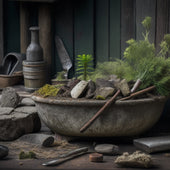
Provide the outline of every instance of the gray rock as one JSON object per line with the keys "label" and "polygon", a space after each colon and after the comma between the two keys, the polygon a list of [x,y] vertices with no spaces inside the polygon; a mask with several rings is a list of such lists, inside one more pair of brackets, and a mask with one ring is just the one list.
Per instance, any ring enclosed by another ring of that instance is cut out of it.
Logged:
{"label": "gray rock", "polygon": [[5,141],[9,141],[14,140],[21,136],[21,135],[34,132],[38,132],[40,130],[41,126],[40,118],[39,117],[37,112],[36,111],[35,107],[29,107],[27,106],[26,108],[22,107],[16,108],[14,111],[7,115],[3,114],[4,115],[0,115],[0,140]]}
{"label": "gray rock", "polygon": [[119,147],[117,145],[109,144],[98,144],[100,145],[96,145],[94,149],[95,149],[96,152],[109,155],[116,155],[120,154]]}
{"label": "gray rock", "polygon": [[37,113],[37,110],[35,106],[21,106],[19,107],[18,107],[13,111],[27,114],[32,114]]}
{"label": "gray rock", "polygon": [[101,96],[105,99],[108,97],[113,95],[115,91],[115,89],[111,87],[100,87],[102,88],[97,88],[95,94],[95,98],[98,98],[98,96]]}
{"label": "gray rock", "polygon": [[49,147],[53,145],[54,141],[54,136],[40,133],[34,133],[30,134],[27,134],[22,136],[17,140],[24,141],[31,143],[37,144],[45,147]]}
{"label": "gray rock", "polygon": [[20,105],[29,106],[35,106],[35,102],[30,98],[23,98],[21,101]]}
{"label": "gray rock", "polygon": [[127,81],[124,79],[122,80],[118,83],[116,85],[117,88],[120,89],[124,97],[125,96],[126,96],[130,94],[130,91]]}
{"label": "gray rock", "polygon": [[1,145],[0,146],[0,159],[2,159],[7,156],[9,151],[8,147]]}
{"label": "gray rock", "polygon": [[102,79],[98,79],[100,78],[96,79],[96,87],[112,87],[113,89],[114,85],[113,82],[108,80]]}
{"label": "gray rock", "polygon": [[86,91],[88,83],[89,82],[83,80],[79,82],[71,91],[71,97],[74,98],[78,98],[82,96],[82,94]]}
{"label": "gray rock", "polygon": [[6,88],[4,88],[2,92],[1,103],[1,107],[11,107],[15,108],[19,103],[20,102],[20,98],[18,94],[16,92],[14,88],[8,87]]}
{"label": "gray rock", "polygon": [[96,87],[95,83],[91,80],[89,80],[88,83],[86,95],[86,98],[92,98],[94,95],[94,93],[96,89]]}
{"label": "gray rock", "polygon": [[126,153],[128,152],[123,153],[123,155],[117,157],[115,161],[116,164],[123,167],[141,168],[149,168],[153,166],[153,162],[150,155],[143,153],[139,152],[141,151],[137,151],[132,154]]}
{"label": "gray rock", "polygon": [[7,115],[11,114],[14,109],[15,108],[9,107],[0,107],[0,115]]}

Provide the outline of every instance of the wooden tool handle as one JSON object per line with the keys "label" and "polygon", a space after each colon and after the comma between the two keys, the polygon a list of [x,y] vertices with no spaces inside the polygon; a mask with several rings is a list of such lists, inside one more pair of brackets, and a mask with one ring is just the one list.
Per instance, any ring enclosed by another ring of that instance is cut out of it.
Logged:
{"label": "wooden tool handle", "polygon": [[122,101],[129,99],[132,99],[130,98],[135,97],[141,94],[151,91],[151,90],[155,89],[155,86],[151,86],[147,88],[136,92],[131,94],[130,96],[125,97],[119,100]]}
{"label": "wooden tool handle", "polygon": [[84,132],[95,120],[100,116],[98,115],[101,115],[106,108],[110,106],[110,104],[112,104],[115,100],[118,95],[119,95],[120,91],[121,90],[117,90],[117,91],[113,97],[105,103],[103,107],[88,121],[80,130],[80,132]]}

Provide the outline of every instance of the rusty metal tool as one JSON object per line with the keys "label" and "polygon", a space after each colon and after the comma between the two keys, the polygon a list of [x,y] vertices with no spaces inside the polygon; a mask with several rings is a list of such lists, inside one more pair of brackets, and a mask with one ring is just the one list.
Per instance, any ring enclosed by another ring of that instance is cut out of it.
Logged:
{"label": "rusty metal tool", "polygon": [[66,71],[66,72],[64,76],[65,76],[65,79],[69,78],[68,77],[68,73],[72,66],[72,63],[67,51],[66,50],[64,46],[63,42],[59,36],[56,36],[55,38],[55,42],[58,54],[59,57],[64,71]]}
{"label": "rusty metal tool", "polygon": [[82,155],[86,153],[87,153],[88,149],[88,147],[81,147],[83,148],[76,149],[60,156],[56,159],[42,164],[42,165],[47,166],[55,166],[62,163],[67,162],[65,161],[70,160],[77,157]]}

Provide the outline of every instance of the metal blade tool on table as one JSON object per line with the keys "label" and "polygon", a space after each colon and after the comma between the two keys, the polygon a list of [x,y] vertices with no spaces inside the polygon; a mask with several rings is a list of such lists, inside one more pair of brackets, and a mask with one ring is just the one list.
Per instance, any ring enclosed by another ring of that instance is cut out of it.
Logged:
{"label": "metal blade tool on table", "polygon": [[55,166],[62,163],[67,162],[65,161],[70,160],[77,157],[82,155],[86,153],[87,153],[88,149],[88,147],[81,147],[83,148],[79,148],[69,152],[60,156],[56,159],[48,162],[43,163],[42,165],[47,166]]}

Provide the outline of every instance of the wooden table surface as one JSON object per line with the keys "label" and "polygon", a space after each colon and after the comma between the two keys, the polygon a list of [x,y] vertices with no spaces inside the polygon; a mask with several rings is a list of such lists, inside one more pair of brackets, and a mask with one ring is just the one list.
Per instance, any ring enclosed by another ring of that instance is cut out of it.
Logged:
{"label": "wooden table surface", "polygon": [[[128,168],[121,168],[117,167],[113,160],[115,160],[117,156],[105,156],[104,154],[104,160],[102,163],[98,163],[90,162],[89,159],[89,154],[86,154],[68,161],[61,164],[57,166],[49,167],[44,166],[41,164],[49,160],[47,159],[41,159],[25,160],[13,159],[9,157],[3,160],[0,160],[0,170],[11,170],[15,169],[19,170],[23,169],[24,170],[40,170],[47,169],[54,170],[52,169],[71,170],[118,170],[118,169],[123,170]],[[161,152],[163,153],[158,153],[150,155],[153,157],[154,167],[153,169],[159,170],[157,169],[166,170],[170,169],[170,157],[169,157],[164,153],[168,153],[166,152]],[[122,152],[127,152],[131,153],[137,150],[138,149],[133,146],[133,144],[117,144]],[[139,170],[139,168],[129,168],[127,169],[130,170]],[[93,146],[89,142],[90,147]],[[87,146],[89,144],[85,143],[87,144],[83,146]]]}

